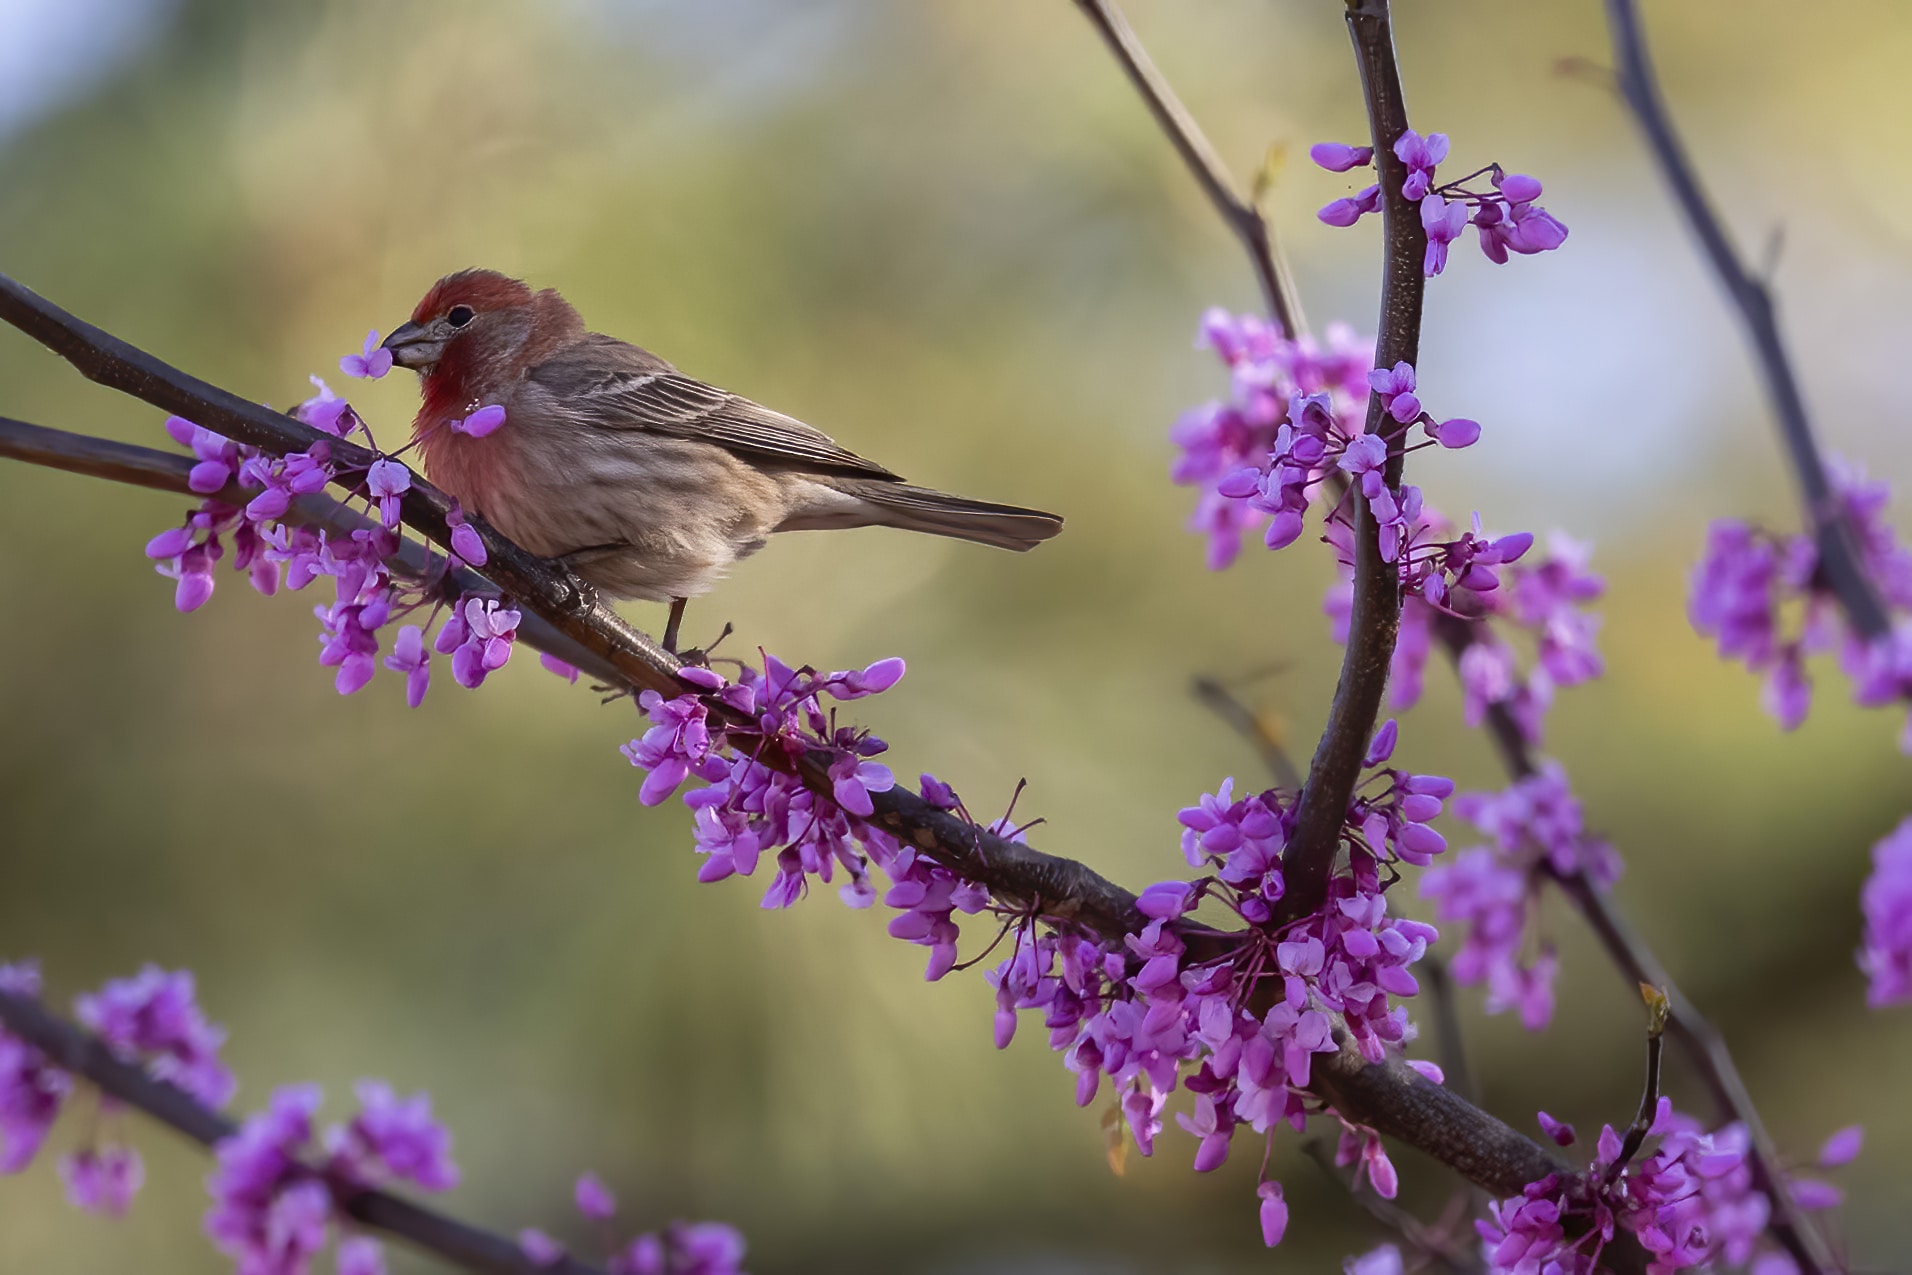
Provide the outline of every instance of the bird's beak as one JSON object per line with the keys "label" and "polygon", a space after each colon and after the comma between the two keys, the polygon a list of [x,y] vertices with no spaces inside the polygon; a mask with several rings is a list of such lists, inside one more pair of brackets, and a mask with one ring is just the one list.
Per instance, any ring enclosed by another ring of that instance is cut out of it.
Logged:
{"label": "bird's beak", "polygon": [[423,370],[436,364],[443,352],[443,342],[432,337],[426,329],[415,323],[407,322],[391,332],[382,343],[382,348],[391,352],[395,364],[409,368]]}

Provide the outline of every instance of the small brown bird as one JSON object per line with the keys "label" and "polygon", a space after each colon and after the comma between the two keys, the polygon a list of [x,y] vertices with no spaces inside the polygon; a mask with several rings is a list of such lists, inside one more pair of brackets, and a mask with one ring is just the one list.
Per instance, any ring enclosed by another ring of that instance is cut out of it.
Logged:
{"label": "small brown bird", "polygon": [[[858,456],[806,424],[678,372],[670,363],[642,348],[586,329],[577,311],[554,290],[539,291],[491,270],[465,270],[439,280],[383,344],[397,364],[421,372],[424,402],[413,426],[428,477],[519,545],[568,564],[579,577],[615,597],[670,602],[665,645],[674,650],[685,600],[708,591],[734,561],[760,550],[771,532],[886,525],[1024,552],[1061,531],[1062,518],[1045,512],[977,501],[906,484],[892,471]],[[504,407],[505,423],[482,436],[453,426],[487,405]]]}

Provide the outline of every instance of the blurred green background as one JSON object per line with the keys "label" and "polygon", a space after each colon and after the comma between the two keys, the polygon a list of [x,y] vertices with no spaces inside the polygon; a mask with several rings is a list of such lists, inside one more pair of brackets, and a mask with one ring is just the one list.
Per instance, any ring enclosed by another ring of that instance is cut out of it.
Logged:
{"label": "blurred green background", "polygon": [[[0,268],[83,316],[231,389],[284,405],[450,269],[481,263],[564,289],[594,326],[653,346],[689,370],[799,415],[921,482],[1066,513],[1069,533],[1026,559],[886,532],[783,538],[690,613],[690,632],[835,668],[902,653],[910,678],[864,711],[905,775],[932,768],[993,814],[1023,776],[1035,841],[1136,887],[1181,872],[1174,812],[1230,773],[1259,784],[1256,759],[1187,696],[1188,676],[1285,665],[1253,692],[1307,754],[1339,660],[1320,612],[1326,555],[1306,547],[1210,575],[1167,470],[1169,421],[1224,383],[1190,336],[1204,306],[1256,304],[1245,264],[1068,0],[557,1],[0,0]],[[180,514],[181,500],[5,464],[0,490],[0,957],[42,956],[57,1001],[149,960],[195,969],[252,1109],[279,1083],[320,1080],[341,1112],[357,1076],[431,1089],[468,1176],[448,1206],[501,1230],[537,1224],[591,1248],[568,1204],[577,1171],[601,1171],[635,1229],[683,1216],[736,1222],[763,1271],[1323,1271],[1379,1237],[1286,1136],[1275,1156],[1301,1221],[1274,1257],[1258,1247],[1250,1138],[1222,1174],[1196,1178],[1180,1134],[1117,1179],[1068,1076],[1031,1026],[999,1056],[980,971],[924,987],[921,954],[824,894],[788,914],[759,912],[760,880],[698,888],[682,809],[642,809],[618,745],[636,719],[520,659],[478,696],[441,681],[421,711],[405,710],[395,675],[344,701],[315,663],[308,598],[258,599],[230,575],[204,611],[181,618],[139,548]],[[1852,959],[1867,849],[1910,804],[1894,715],[1852,711],[1832,670],[1807,727],[1783,737],[1683,618],[1683,581],[1708,517],[1739,513],[1794,524],[1793,497],[1735,333],[1608,90],[1561,59],[1607,59],[1596,3],[1405,4],[1398,31],[1416,123],[1453,134],[1455,161],[1535,172],[1572,236],[1564,251],[1496,270],[1469,247],[1431,290],[1421,384],[1431,405],[1485,422],[1481,447],[1416,459],[1415,478],[1444,510],[1597,540],[1610,676],[1562,697],[1548,743],[1630,865],[1619,893],[1687,989],[1725,1028],[1780,1142],[1804,1159],[1840,1124],[1869,1126],[1842,1227],[1858,1266],[1893,1267],[1911,1246],[1912,1019],[1866,1012]],[[1901,162],[1912,10],[1879,0],[1820,11],[1772,0],[1649,5],[1667,90],[1739,237],[1773,262],[1805,383],[1830,446],[1901,482],[1912,478],[1899,380],[1912,326],[1912,180]],[[1314,320],[1374,325],[1377,232],[1326,230],[1311,215],[1346,184],[1304,164],[1305,146],[1364,127],[1337,3],[1134,0],[1131,18],[1240,175],[1286,147],[1270,202]],[[1554,902],[1545,923],[1564,948],[1561,1021],[1539,1036],[1461,1001],[1490,1107],[1524,1126],[1537,1106],[1591,1125],[1632,1113],[1640,1058],[1638,1003]],[[123,1224],[90,1222],[65,1207],[50,1163],[0,1185],[0,1270],[217,1270],[198,1229],[204,1159],[134,1119],[151,1185]],[[0,413],[163,446],[159,414],[86,383],[25,338],[0,330]],[[1485,741],[1460,727],[1452,678],[1440,669],[1405,729],[1408,764],[1498,786]],[[386,439],[400,438],[416,392],[405,373],[352,392]],[[1446,1180],[1408,1163],[1410,1202],[1437,1208]]]}

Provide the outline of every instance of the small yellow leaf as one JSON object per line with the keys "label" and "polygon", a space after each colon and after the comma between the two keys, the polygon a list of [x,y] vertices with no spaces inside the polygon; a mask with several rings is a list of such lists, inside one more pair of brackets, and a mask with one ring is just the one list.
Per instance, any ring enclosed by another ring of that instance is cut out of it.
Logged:
{"label": "small yellow leaf", "polygon": [[1125,1121],[1119,1102],[1110,1105],[1104,1112],[1100,1122],[1105,1138],[1105,1151],[1111,1172],[1118,1177],[1125,1176],[1128,1147]]}

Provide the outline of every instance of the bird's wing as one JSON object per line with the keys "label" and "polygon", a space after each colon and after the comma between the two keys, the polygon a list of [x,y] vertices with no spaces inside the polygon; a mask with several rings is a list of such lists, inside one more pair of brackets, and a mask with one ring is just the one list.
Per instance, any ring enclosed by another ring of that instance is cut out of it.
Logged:
{"label": "bird's wing", "polygon": [[596,335],[530,369],[528,380],[553,396],[567,410],[604,428],[638,430],[711,443],[737,453],[799,467],[894,480],[898,475],[839,446],[823,433],[795,419],[680,373],[666,361],[634,345]]}

